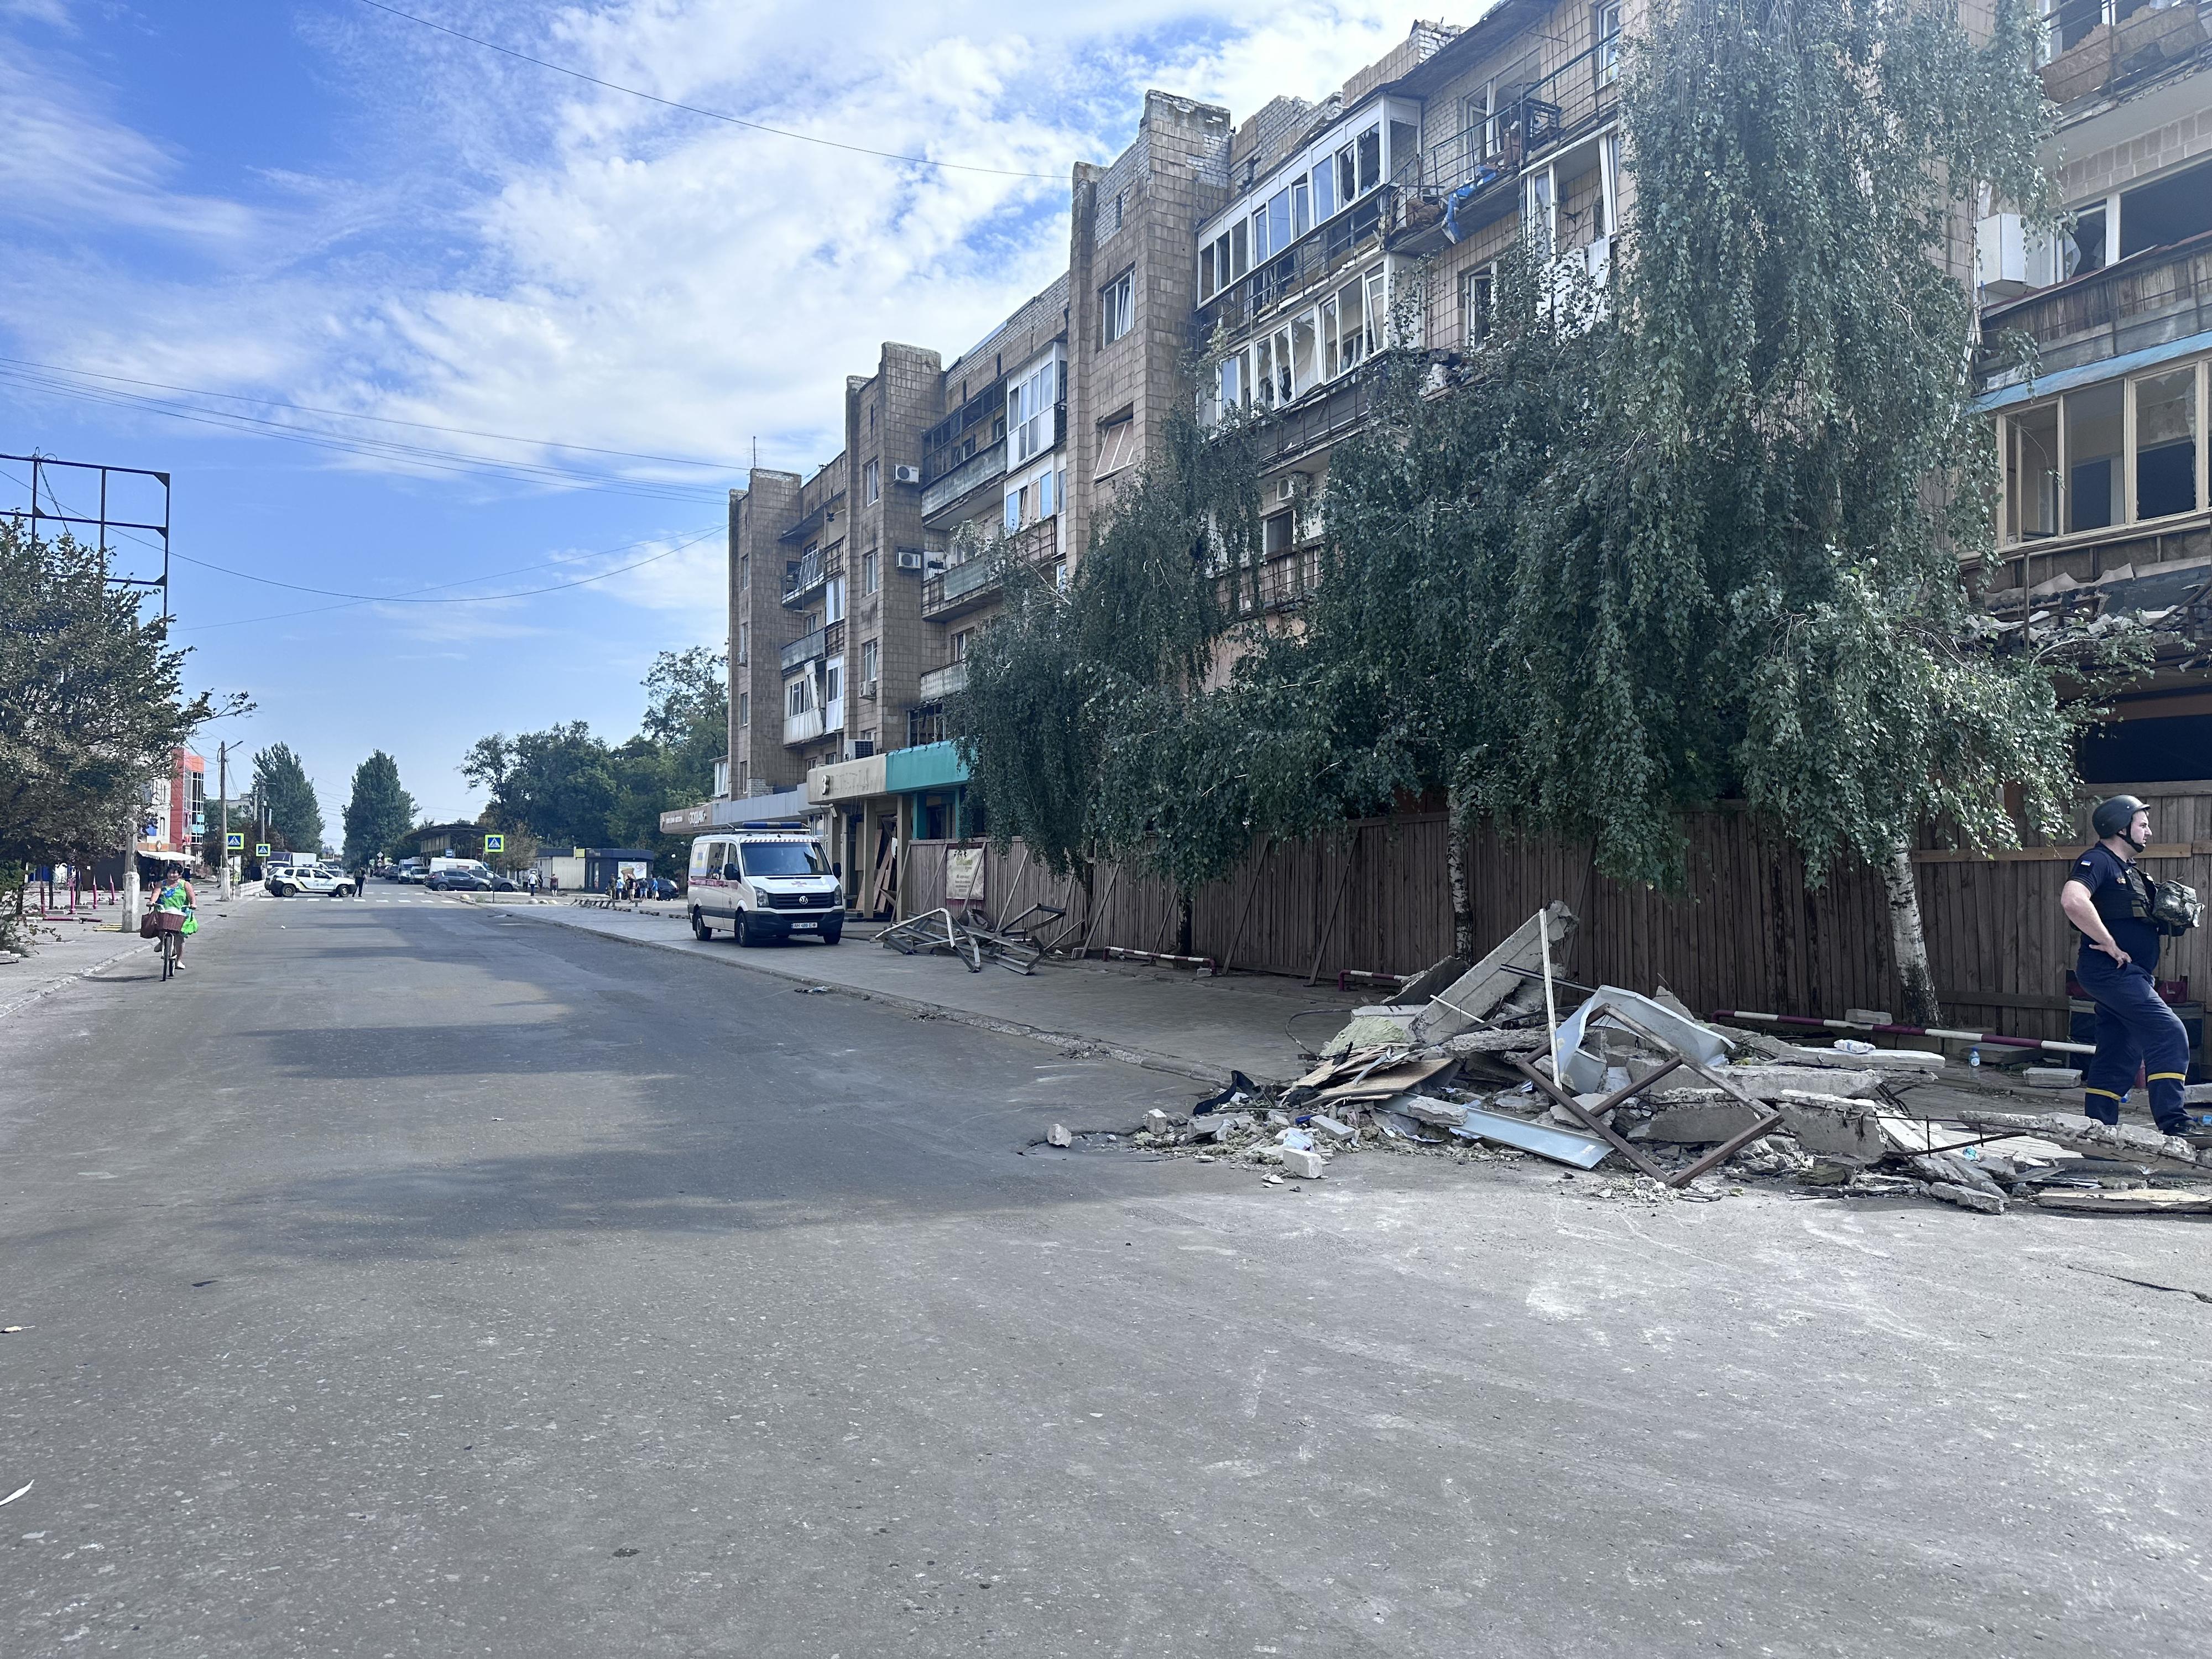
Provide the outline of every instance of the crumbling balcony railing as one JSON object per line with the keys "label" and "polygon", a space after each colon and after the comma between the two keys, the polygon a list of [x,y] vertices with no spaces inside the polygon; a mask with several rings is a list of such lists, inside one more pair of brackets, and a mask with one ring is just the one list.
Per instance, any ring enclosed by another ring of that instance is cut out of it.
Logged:
{"label": "crumbling balcony railing", "polygon": [[2105,268],[1984,312],[1978,372],[1987,386],[2021,378],[2005,368],[2010,359],[2009,335],[2024,334],[2034,343],[2037,372],[2046,374],[2091,364],[2212,330],[2212,232],[2180,243],[2143,252]]}
{"label": "crumbling balcony railing", "polygon": [[2121,13],[2117,21],[2096,21],[2108,13],[2101,0],[2067,0],[2045,18],[2052,56],[2039,70],[2046,94],[2064,111],[2104,98],[2120,98],[2206,61],[2212,49],[2197,4],[2186,3],[2159,7],[2140,3],[2112,8]]}
{"label": "crumbling balcony railing", "polygon": [[1578,139],[1613,117],[1619,98],[1619,36],[1610,33],[1551,72],[1501,98],[1496,112],[1426,148],[1396,171],[1392,182],[1400,191],[1440,201],[1473,186],[1460,211],[1463,221],[1471,213],[1484,223],[1518,209],[1517,179],[1523,167],[1560,144]]}

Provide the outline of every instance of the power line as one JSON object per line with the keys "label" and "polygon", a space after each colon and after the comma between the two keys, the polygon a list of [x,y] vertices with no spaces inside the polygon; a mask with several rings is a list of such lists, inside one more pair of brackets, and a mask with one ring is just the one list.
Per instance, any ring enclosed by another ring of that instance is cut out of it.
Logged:
{"label": "power line", "polygon": [[884,151],[769,125],[720,112],[667,99],[641,90],[616,83],[460,31],[384,3],[382,0],[360,0],[362,5],[499,53],[592,85],[630,95],[661,106],[774,136],[911,165],[1014,178],[1058,179],[1059,174],[1018,169],[1006,169]]}
{"label": "power line", "polygon": [[558,449],[731,472],[745,471],[744,465],[614,449],[477,429],[411,421],[143,380],[0,356],[0,365],[173,392],[322,416]]}
{"label": "power line", "polygon": [[264,436],[368,459],[401,463],[430,471],[526,483],[587,489],[655,500],[698,502],[720,497],[721,491],[709,487],[617,478],[550,465],[491,459],[392,441],[307,432],[283,422],[225,410],[206,410],[139,394],[75,384],[0,366],[0,381],[112,407],[137,410],[248,435]]}
{"label": "power line", "polygon": [[[287,612],[201,624],[173,629],[179,633],[210,630],[353,608],[362,604],[404,603],[436,604],[469,604],[531,597],[594,584],[659,562],[697,544],[720,531],[720,526],[633,563],[571,582],[493,595],[467,596],[436,600],[413,599],[404,596],[359,596],[343,599],[337,604]],[[295,586],[234,572],[223,573],[288,588]],[[192,559],[187,562],[221,570]],[[300,589],[304,592],[320,592],[330,590]]]}
{"label": "power line", "polygon": [[[708,528],[685,541],[629,566],[570,582],[507,593],[428,599],[414,597],[473,581],[494,580],[499,575],[545,567],[540,564],[392,594],[358,593],[297,584],[236,570],[179,553],[173,556],[182,562],[239,579],[299,592],[356,602],[404,604],[469,604],[529,596],[585,585],[651,563],[704,541],[721,529],[719,526]],[[549,561],[544,563],[573,562],[576,558],[599,557],[645,544],[637,542],[598,554],[575,556],[568,561]]]}

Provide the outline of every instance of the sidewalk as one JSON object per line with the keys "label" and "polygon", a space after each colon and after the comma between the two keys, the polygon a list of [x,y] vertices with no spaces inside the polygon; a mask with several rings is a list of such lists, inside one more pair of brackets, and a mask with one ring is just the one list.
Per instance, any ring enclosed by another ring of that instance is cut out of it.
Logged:
{"label": "sidewalk", "polygon": [[[60,921],[42,925],[51,930],[31,955],[0,959],[0,1018],[29,1007],[74,981],[93,975],[142,951],[150,954],[154,946],[134,933],[126,935],[117,930],[114,910],[110,909],[101,921]],[[203,924],[261,895],[242,891],[226,904],[210,898],[199,908]]]}
{"label": "sidewalk", "polygon": [[1285,1023],[1301,1010],[1328,1010],[1338,1018],[1300,1020],[1296,1029],[1309,1046],[1318,1046],[1354,1007],[1377,998],[1376,991],[1346,993],[1269,975],[1201,979],[1188,972],[1094,961],[1045,963],[1026,977],[988,963],[980,975],[949,956],[900,956],[849,929],[842,945],[802,944],[741,949],[724,936],[705,943],[693,938],[680,903],[610,911],[568,905],[486,903],[483,908],[647,947],[691,953],[723,964],[884,1003],[905,1012],[1105,1050],[1115,1056],[1210,1083],[1225,1083],[1232,1068],[1263,1083],[1291,1080],[1310,1068]]}

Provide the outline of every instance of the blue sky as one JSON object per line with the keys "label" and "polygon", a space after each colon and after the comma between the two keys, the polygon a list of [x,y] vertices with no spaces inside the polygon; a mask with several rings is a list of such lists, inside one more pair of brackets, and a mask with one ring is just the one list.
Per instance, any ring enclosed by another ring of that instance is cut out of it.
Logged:
{"label": "blue sky", "polygon": [[[761,465],[807,471],[836,452],[843,376],[869,370],[884,338],[958,352],[1065,265],[1067,168],[1124,146],[1147,85],[1225,102],[1238,119],[1279,91],[1316,98],[1406,34],[1414,13],[1362,0],[1258,9],[1207,0],[1116,3],[772,5],[622,0],[555,7],[506,0],[392,0],[402,9],[624,86],[822,137],[1005,171],[919,168],[669,110],[493,53],[354,0],[0,0],[0,450],[167,471],[173,479],[173,608],[195,684],[249,692],[258,712],[203,735],[300,750],[335,827],[358,761],[383,747],[426,811],[471,817],[481,804],[456,769],[475,737],[580,719],[611,738],[634,732],[654,653],[724,640],[722,522],[757,441]],[[0,494],[22,506],[21,466],[0,462]]]}

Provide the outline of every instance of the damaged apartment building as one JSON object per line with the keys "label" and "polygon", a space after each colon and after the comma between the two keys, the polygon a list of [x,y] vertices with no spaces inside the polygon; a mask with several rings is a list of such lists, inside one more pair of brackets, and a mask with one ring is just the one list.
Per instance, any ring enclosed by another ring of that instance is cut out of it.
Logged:
{"label": "damaged apartment building", "polygon": [[2113,700],[2113,718],[2085,742],[2081,769],[2091,784],[2147,783],[2204,777],[2212,751],[2212,519],[2204,433],[2212,350],[2212,6],[2124,0],[2067,0],[2047,8],[2041,78],[2059,113],[2048,160],[2069,219],[2057,236],[2040,235],[2016,213],[1990,211],[1977,227],[1982,342],[1977,368],[2003,467],[1996,554],[1986,573],[1986,605],[2004,627],[2030,631],[2131,614],[2151,620],[2158,664],[2152,678]]}
{"label": "damaged apartment building", "polygon": [[[931,347],[885,344],[872,374],[846,382],[843,451],[811,477],[760,470],[732,500],[730,526],[731,794],[802,789],[859,905],[884,908],[903,842],[975,833],[943,720],[979,632],[1000,609],[1006,559],[1064,582],[1100,519],[1178,414],[1218,423],[1232,408],[1255,411],[1264,518],[1257,617],[1291,617],[1318,577],[1319,504],[1333,447],[1370,417],[1373,357],[1413,330],[1442,378],[1484,345],[1500,259],[1525,240],[1603,300],[1633,190],[1620,137],[1623,45],[1648,15],[1641,0],[1502,0],[1467,27],[1427,21],[1318,103],[1279,96],[1247,117],[1158,91],[1148,94],[1133,143],[1109,166],[1073,169],[1068,270],[948,363]],[[1981,280],[1985,342],[1979,366],[2008,479],[1990,601],[2001,618],[2045,603],[2205,605],[2207,282],[2212,279],[2212,116],[2205,113],[2205,8],[2111,0],[2052,0],[2044,80],[2061,113],[2053,164],[2075,219],[2062,243],[2038,243],[2014,214],[1962,220],[1945,255],[1960,281]],[[2125,714],[2100,776],[2151,779],[2126,744],[2203,753],[2212,721],[2201,662],[2182,654]],[[1997,348],[2008,335],[2032,337],[2041,356],[2032,377]]]}

